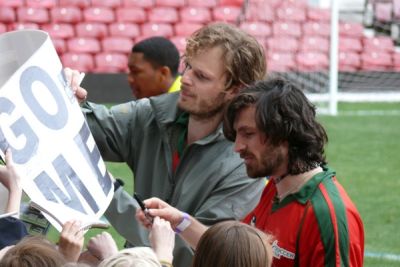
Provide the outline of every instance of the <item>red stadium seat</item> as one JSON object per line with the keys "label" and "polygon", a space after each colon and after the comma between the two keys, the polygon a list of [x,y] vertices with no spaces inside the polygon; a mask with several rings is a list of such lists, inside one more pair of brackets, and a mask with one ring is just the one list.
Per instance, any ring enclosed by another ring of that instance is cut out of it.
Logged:
{"label": "red stadium seat", "polygon": [[112,9],[104,7],[91,7],[87,8],[83,11],[84,19],[89,22],[94,22],[109,23],[114,22],[115,19],[114,12]]}
{"label": "red stadium seat", "polygon": [[282,21],[286,21],[303,22],[306,20],[306,12],[304,8],[298,7],[282,7],[277,10],[277,15],[278,19]]}
{"label": "red stadium seat", "polygon": [[97,39],[93,38],[70,38],[67,43],[68,51],[72,52],[83,53],[97,53],[101,50],[100,45]]}
{"label": "red stadium seat", "polygon": [[145,23],[141,25],[141,27],[142,37],[161,36],[168,38],[174,35],[172,26],[170,24],[162,23]]}
{"label": "red stadium seat", "polygon": [[106,52],[110,52],[127,53],[131,52],[132,47],[133,43],[132,39],[127,38],[123,37],[110,37],[102,39],[102,43],[103,51]]}
{"label": "red stadium seat", "polygon": [[66,23],[77,23],[81,21],[82,20],[82,16],[81,11],[78,7],[74,7],[68,6],[70,7],[58,7],[54,8],[50,11],[52,20],[55,22]]}
{"label": "red stadium seat", "polygon": [[148,18],[149,22],[169,23],[174,23],[178,21],[179,19],[178,17],[178,13],[176,9],[171,7],[156,7],[148,11]]}
{"label": "red stadium seat", "polygon": [[124,72],[127,70],[128,59],[126,55],[122,54],[114,53],[100,53],[95,56],[96,67],[95,72],[105,72],[109,73]]}
{"label": "red stadium seat", "polygon": [[16,15],[13,8],[11,7],[4,7],[0,8],[0,22],[9,23],[15,22],[17,19],[16,20]]}
{"label": "red stadium seat", "polygon": [[70,38],[75,36],[75,33],[72,25],[71,24],[61,23],[51,23],[53,24],[48,24],[42,25],[41,29],[49,33],[49,35],[53,38],[65,39]]}
{"label": "red stadium seat", "polygon": [[84,8],[91,6],[91,0],[58,0],[59,2],[59,6],[61,7],[65,7],[65,6],[69,7],[73,7]]}
{"label": "red stadium seat", "polygon": [[150,8],[152,8],[154,5],[154,1],[144,0],[122,0],[123,4],[123,6],[130,7]]}
{"label": "red stadium seat", "polygon": [[219,0],[187,0],[187,6],[192,7],[206,7],[211,8],[217,5],[218,1]]}
{"label": "red stadium seat", "polygon": [[219,5],[223,6],[227,6],[232,5],[241,6],[243,4],[244,0],[219,0]]}
{"label": "red stadium seat", "polygon": [[175,33],[175,34],[179,36],[188,36],[192,34],[194,32],[199,29],[204,25],[200,23],[178,23],[174,25]]}
{"label": "red stadium seat", "polygon": [[339,70],[348,71],[354,71],[359,69],[361,65],[361,61],[360,56],[358,53],[352,52],[340,52],[339,55]]}
{"label": "red stadium seat", "polygon": [[6,25],[2,24],[1,22],[0,24],[0,34],[6,32],[7,32],[7,28]]}
{"label": "red stadium seat", "polygon": [[292,70],[294,70],[296,66],[294,58],[294,56],[292,53],[288,53],[270,52],[267,56],[268,67],[268,71],[277,72],[284,72]]}
{"label": "red stadium seat", "polygon": [[322,53],[306,52],[301,52],[296,55],[296,60],[299,70],[308,71],[322,71],[327,69],[328,67],[328,59],[327,55]]}
{"label": "red stadium seat", "polygon": [[330,44],[329,39],[323,37],[315,36],[304,36],[301,41],[300,44],[300,51],[317,52],[328,53],[330,49]]}
{"label": "red stadium seat", "polygon": [[122,5],[122,4],[121,0],[91,0],[91,6],[104,7],[112,8],[116,8]]}
{"label": "red stadium seat", "polygon": [[155,5],[157,6],[170,7],[177,8],[184,7],[186,5],[185,0],[155,0]]}
{"label": "red stadium seat", "polygon": [[282,22],[278,22],[273,24],[273,32],[274,36],[282,36],[297,37],[301,37],[302,35],[301,27],[300,24],[296,23]]}
{"label": "red stadium seat", "polygon": [[29,22],[41,24],[43,23],[47,23],[49,20],[49,16],[48,11],[44,8],[37,8],[25,7],[21,7],[17,9],[18,22]]}
{"label": "red stadium seat", "polygon": [[396,20],[400,20],[400,0],[393,0],[393,18]]}
{"label": "red stadium seat", "polygon": [[147,21],[147,17],[146,13],[143,8],[135,7],[124,8],[126,7],[122,8],[118,8],[116,11],[116,17],[118,21],[123,22],[139,23],[143,23]]}
{"label": "red stadium seat", "polygon": [[270,50],[276,52],[288,52],[293,53],[299,50],[299,43],[297,39],[296,38],[288,37],[274,37],[272,38],[267,38],[267,44],[268,50]]}
{"label": "red stadium seat", "polygon": [[341,36],[346,36],[356,38],[361,38],[365,35],[363,33],[364,29],[363,25],[360,23],[355,23],[345,22],[347,23],[340,22],[339,25],[339,32]]}
{"label": "red stadium seat", "polygon": [[24,23],[20,22],[18,23],[14,23],[8,24],[8,31],[20,30],[25,29],[39,29],[39,25],[35,23]]}
{"label": "red stadium seat", "polygon": [[203,23],[207,23],[212,20],[211,19],[211,13],[209,9],[210,8],[202,7],[186,7],[181,9],[180,13],[181,21],[184,22]]}
{"label": "red stadium seat", "polygon": [[214,20],[219,21],[231,22],[235,22],[238,18],[241,13],[241,9],[239,7],[233,6],[218,6],[214,8],[213,9],[213,14]]}
{"label": "red stadium seat", "polygon": [[378,21],[383,22],[388,22],[392,21],[392,15],[393,7],[393,3],[390,3],[378,2],[376,3],[375,4],[375,17]]}
{"label": "red stadium seat", "polygon": [[54,7],[57,5],[58,1],[54,0],[26,0],[26,5],[27,7],[40,8],[45,8],[49,9]]}
{"label": "red stadium seat", "polygon": [[129,23],[125,23],[122,22],[118,23],[113,23],[109,25],[109,32],[110,36],[121,37],[125,37],[130,38],[132,39],[137,37],[140,35],[140,31],[138,26],[137,24]]}
{"label": "red stadium seat", "polygon": [[396,71],[400,71],[400,53],[398,52],[396,53],[394,53],[393,56],[393,62],[394,68]]}
{"label": "red stadium seat", "polygon": [[394,46],[393,41],[390,37],[386,36],[381,36],[377,37],[369,38],[364,38],[363,41],[364,46],[364,50],[369,51],[373,50],[374,51],[390,52],[390,53],[394,51]]}
{"label": "red stadium seat", "polygon": [[361,52],[363,49],[362,42],[357,38],[345,37],[341,36],[340,38],[339,36],[339,51],[344,52]]}
{"label": "red stadium seat", "polygon": [[173,44],[174,43],[178,50],[182,53],[185,51],[186,47],[186,37],[184,36],[173,36],[175,37],[171,37],[170,40]]}
{"label": "red stadium seat", "polygon": [[253,36],[262,37],[266,37],[271,35],[272,31],[270,27],[267,23],[259,22],[245,22],[240,25],[241,30],[242,29]]}
{"label": "red stadium seat", "polygon": [[92,55],[85,53],[66,53],[61,56],[61,60],[63,64],[64,67],[68,67],[74,69],[84,72],[91,72],[94,68],[94,61]]}
{"label": "red stadium seat", "polygon": [[264,3],[260,4],[254,4],[249,6],[246,12],[245,16],[247,21],[259,21],[272,23],[275,19],[275,13],[274,9],[270,6],[264,6],[267,4]]}
{"label": "red stadium seat", "polygon": [[314,36],[318,36],[329,37],[330,35],[330,24],[321,22],[307,22],[303,24],[303,33],[306,35]]}
{"label": "red stadium seat", "polygon": [[308,20],[312,21],[323,22],[329,23],[331,19],[331,13],[330,9],[312,8],[308,8],[307,13]]}
{"label": "red stadium seat", "polygon": [[383,52],[379,51],[372,51],[374,52],[370,52],[361,54],[362,70],[373,71],[383,71],[391,69],[393,66],[392,58],[390,53]]}
{"label": "red stadium seat", "polygon": [[108,30],[106,24],[100,23],[84,22],[80,23],[75,26],[76,30],[76,33],[78,37],[86,37],[103,38],[108,35]]}
{"label": "red stadium seat", "polygon": [[279,0],[275,0],[271,2],[277,2],[279,3],[274,3],[274,6],[280,5],[282,7],[292,7],[307,8],[308,6],[308,0],[283,0],[285,1]]}
{"label": "red stadium seat", "polygon": [[0,1],[0,5],[2,6],[1,10],[2,9],[5,7],[10,7],[14,8],[21,7],[25,6],[24,0],[2,0],[4,1]]}
{"label": "red stadium seat", "polygon": [[52,38],[51,39],[57,53],[60,54],[66,53],[67,49],[66,43],[64,39]]}

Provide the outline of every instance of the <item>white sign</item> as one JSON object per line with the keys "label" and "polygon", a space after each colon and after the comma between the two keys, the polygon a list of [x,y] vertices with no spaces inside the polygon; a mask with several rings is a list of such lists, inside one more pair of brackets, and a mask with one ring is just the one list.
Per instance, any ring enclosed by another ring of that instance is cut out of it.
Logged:
{"label": "white sign", "polygon": [[[66,83],[61,63],[47,33],[42,31],[34,30],[21,30],[0,35],[0,153],[4,159],[4,153],[7,148],[11,148],[13,155],[13,159],[22,177],[23,189],[33,201],[47,210],[62,223],[70,219],[78,219],[86,223],[96,221],[105,211],[108,206],[113,194],[113,186],[97,147],[71,89]],[[55,225],[57,229],[61,229],[59,225]]]}

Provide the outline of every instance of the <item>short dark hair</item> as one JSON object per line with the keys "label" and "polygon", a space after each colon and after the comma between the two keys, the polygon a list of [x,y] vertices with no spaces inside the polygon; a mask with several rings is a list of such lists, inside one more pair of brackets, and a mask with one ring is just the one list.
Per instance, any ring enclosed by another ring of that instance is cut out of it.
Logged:
{"label": "short dark hair", "polygon": [[166,66],[170,69],[171,73],[174,77],[178,74],[178,70],[180,61],[180,57],[179,52],[175,45],[169,40],[163,37],[158,36],[145,39],[135,44],[132,48],[132,53],[144,53],[144,59],[148,61],[155,67],[159,67]]}
{"label": "short dark hair", "polygon": [[255,121],[258,129],[264,132],[272,145],[278,145],[283,142],[287,141],[289,147],[288,174],[298,174],[310,170],[318,165],[326,163],[324,152],[324,146],[328,140],[327,134],[323,127],[316,119],[316,112],[315,107],[298,87],[292,83],[281,78],[272,78],[265,81],[261,81],[247,88],[238,94],[230,103],[227,108],[224,119],[224,134],[228,140],[234,141],[236,137],[236,133],[233,127],[236,116],[239,111],[246,107],[255,105],[256,109]]}

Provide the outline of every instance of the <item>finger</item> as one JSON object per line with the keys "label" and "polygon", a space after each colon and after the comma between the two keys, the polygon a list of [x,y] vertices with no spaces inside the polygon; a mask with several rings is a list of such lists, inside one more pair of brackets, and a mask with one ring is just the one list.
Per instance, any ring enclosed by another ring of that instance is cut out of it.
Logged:
{"label": "finger", "polygon": [[162,207],[169,206],[167,203],[158,198],[152,197],[154,198],[150,198],[143,201],[147,208],[151,208],[153,209]]}
{"label": "finger", "polygon": [[69,233],[71,228],[74,221],[69,221],[65,222],[62,228],[61,234],[62,234],[65,233],[63,234]]}
{"label": "finger", "polygon": [[12,151],[9,147],[6,151],[5,156],[5,161],[7,165],[13,165],[12,152]]}

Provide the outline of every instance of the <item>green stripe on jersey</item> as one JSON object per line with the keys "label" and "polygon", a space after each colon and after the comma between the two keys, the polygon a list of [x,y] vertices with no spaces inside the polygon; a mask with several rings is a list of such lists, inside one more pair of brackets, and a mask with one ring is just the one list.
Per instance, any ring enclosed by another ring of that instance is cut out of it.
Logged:
{"label": "green stripe on jersey", "polygon": [[333,180],[334,179],[324,179],[323,183],[334,206],[335,210],[338,231],[339,241],[339,245],[341,262],[341,266],[349,266],[349,237],[347,220],[346,211],[344,204],[337,187]]}
{"label": "green stripe on jersey", "polygon": [[[335,267],[335,245],[334,230],[331,219],[328,205],[322,193],[318,187],[315,193],[311,200],[314,211],[318,224],[321,235],[321,239],[323,243],[325,250],[325,266],[330,266]],[[330,180],[329,178],[324,180]]]}

